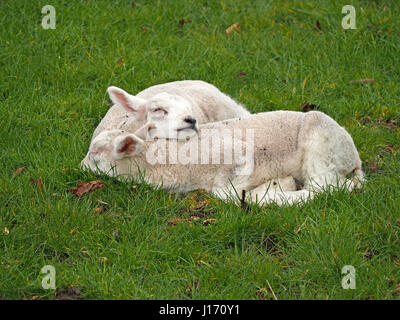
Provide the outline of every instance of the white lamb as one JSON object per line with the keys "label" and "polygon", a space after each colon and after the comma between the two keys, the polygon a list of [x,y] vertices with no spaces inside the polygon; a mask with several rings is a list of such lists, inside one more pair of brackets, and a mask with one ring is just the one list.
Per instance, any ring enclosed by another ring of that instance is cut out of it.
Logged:
{"label": "white lamb", "polygon": [[94,132],[92,140],[103,131],[118,129],[134,132],[146,123],[154,123],[158,128],[159,136],[167,138],[195,135],[199,124],[246,116],[250,115],[248,110],[212,85],[201,80],[184,80],[157,85],[147,88],[134,96],[117,87],[108,87],[108,93],[114,104],[109,110]]}
{"label": "white lamb", "polygon": [[[235,119],[201,125],[198,134],[186,141],[159,139],[152,141],[144,141],[136,135],[119,130],[104,131],[92,141],[89,152],[81,164],[84,168],[105,173],[111,176],[137,178],[143,175],[149,183],[180,192],[186,192],[197,189],[204,189],[223,199],[246,190],[249,199],[264,204],[275,202],[280,205],[297,203],[313,198],[314,194],[329,189],[344,186],[350,191],[355,187],[360,187],[364,175],[361,168],[361,161],[351,136],[332,119],[323,113],[315,111],[304,113],[288,111],[277,111],[256,114],[242,119]],[[269,183],[273,178],[294,178],[304,185],[304,189],[296,191],[293,187],[271,189]],[[158,136],[158,126],[148,125],[143,138]],[[209,147],[210,137],[220,136],[224,143],[213,146],[211,153]],[[345,177],[349,174],[353,175],[349,180]]]}

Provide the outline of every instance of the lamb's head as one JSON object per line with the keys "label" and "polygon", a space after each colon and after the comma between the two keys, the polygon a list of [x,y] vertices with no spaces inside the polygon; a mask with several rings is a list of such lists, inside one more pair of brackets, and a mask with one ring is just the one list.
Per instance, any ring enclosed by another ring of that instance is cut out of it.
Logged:
{"label": "lamb's head", "polygon": [[198,129],[196,117],[194,117],[191,103],[183,97],[165,92],[160,93],[147,100],[133,96],[116,87],[109,87],[108,92],[113,102],[123,107],[135,117],[138,121],[142,121],[142,124],[152,123],[157,130],[157,138],[184,138],[196,135]]}
{"label": "lamb's head", "polygon": [[141,152],[144,142],[139,138],[136,135],[128,133],[122,130],[111,130],[107,131],[104,131],[97,136],[92,142],[89,148],[89,152],[88,153],[81,163],[81,167],[89,169],[96,172],[110,173],[116,164],[116,160],[121,160],[128,157],[133,157],[137,155]]}
{"label": "lamb's head", "polygon": [[158,138],[178,138],[182,136],[191,136],[196,134],[198,129],[197,120],[192,115],[192,108],[191,103],[182,97],[177,95],[173,95],[165,92],[156,95],[150,99],[148,104],[147,123],[151,123],[156,130],[153,129]]}

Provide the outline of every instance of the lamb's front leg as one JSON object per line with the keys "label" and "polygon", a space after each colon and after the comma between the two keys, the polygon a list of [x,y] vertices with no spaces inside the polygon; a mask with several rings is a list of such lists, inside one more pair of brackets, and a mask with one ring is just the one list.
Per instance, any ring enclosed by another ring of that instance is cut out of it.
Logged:
{"label": "lamb's front leg", "polygon": [[314,193],[307,190],[289,191],[273,189],[266,185],[262,185],[248,192],[247,199],[260,205],[265,205],[275,203],[280,206],[285,205],[292,205],[298,203],[302,203],[307,201],[313,199]]}

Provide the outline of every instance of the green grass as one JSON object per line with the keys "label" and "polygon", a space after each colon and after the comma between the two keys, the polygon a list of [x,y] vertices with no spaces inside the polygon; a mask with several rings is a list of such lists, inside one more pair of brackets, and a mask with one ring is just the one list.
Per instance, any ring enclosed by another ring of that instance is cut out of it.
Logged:
{"label": "green grass", "polygon": [[[82,299],[273,299],[268,282],[278,299],[398,299],[400,278],[399,142],[400,50],[400,4],[396,1],[350,1],[356,8],[357,30],[343,30],[341,9],[348,1],[163,1],[136,0],[134,9],[130,1],[53,1],[57,17],[56,30],[43,30],[41,9],[48,1],[1,0],[0,5],[0,150],[2,169],[0,175],[0,295],[4,299],[53,299],[55,292],[41,287],[43,265],[54,265],[57,273],[56,291],[80,286]],[[304,100],[317,105],[350,132],[363,160],[368,182],[360,192],[323,194],[302,207],[252,207],[252,213],[247,213],[234,205],[196,194],[181,197],[141,184],[119,182],[103,176],[105,187],[78,198],[67,191],[81,182],[100,178],[78,170],[79,161],[86,155],[92,133],[108,109],[106,91],[109,85],[118,86],[133,94],[153,85],[181,79],[199,79],[212,83],[255,112],[283,109],[300,110]],[[356,267],[356,290],[343,290],[341,269],[345,264]],[[224,29],[240,21],[242,32],[227,37]],[[349,84],[352,79],[375,78],[375,85]],[[184,222],[173,226],[168,221],[180,217]],[[185,222],[191,215],[200,216],[200,221]],[[206,226],[202,222],[210,217],[218,220]],[[196,209],[197,196],[205,207]],[[180,19],[192,20],[180,27]],[[30,181],[41,178],[41,186]],[[318,19],[322,29],[315,28]],[[23,166],[21,174],[14,172]]]}

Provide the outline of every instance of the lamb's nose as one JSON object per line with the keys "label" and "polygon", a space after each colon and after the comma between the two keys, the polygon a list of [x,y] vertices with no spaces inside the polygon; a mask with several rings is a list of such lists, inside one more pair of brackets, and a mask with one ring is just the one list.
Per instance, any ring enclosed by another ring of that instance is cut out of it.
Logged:
{"label": "lamb's nose", "polygon": [[189,117],[188,117],[184,119],[184,122],[188,123],[194,126],[196,123],[196,119]]}

